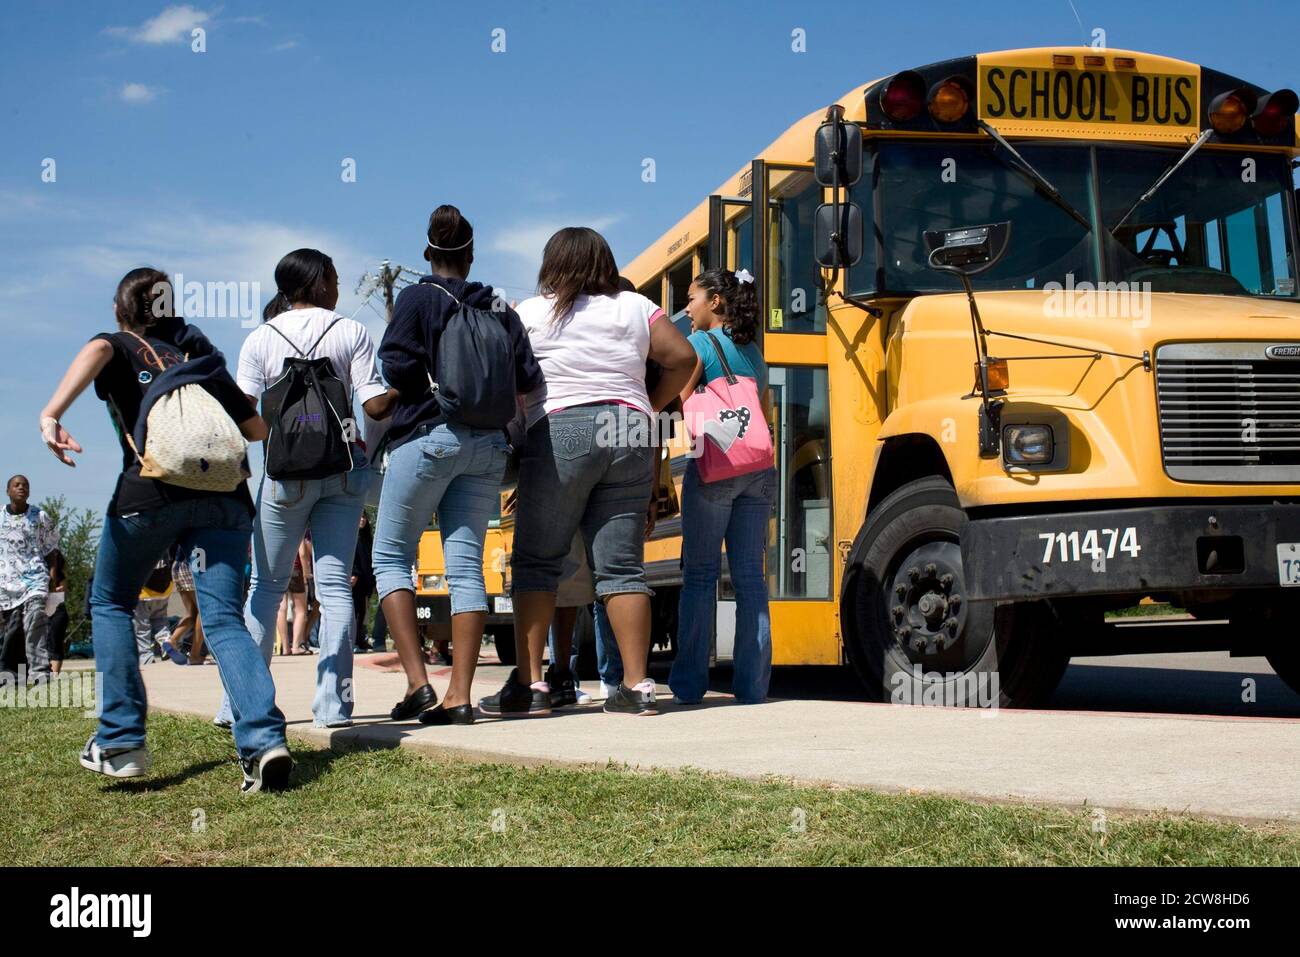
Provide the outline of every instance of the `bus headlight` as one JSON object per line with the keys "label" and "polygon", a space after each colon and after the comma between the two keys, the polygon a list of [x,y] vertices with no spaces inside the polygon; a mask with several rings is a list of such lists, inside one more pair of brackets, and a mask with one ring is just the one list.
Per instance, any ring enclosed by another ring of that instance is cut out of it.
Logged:
{"label": "bus headlight", "polygon": [[443,588],[445,580],[443,575],[426,575],[421,577],[420,584],[422,590],[429,591],[437,591]]}
{"label": "bus headlight", "polygon": [[1055,455],[1055,443],[1053,429],[1047,425],[1025,424],[1010,424],[1003,427],[1002,442],[1004,462],[1009,465],[1044,465],[1052,462]]}

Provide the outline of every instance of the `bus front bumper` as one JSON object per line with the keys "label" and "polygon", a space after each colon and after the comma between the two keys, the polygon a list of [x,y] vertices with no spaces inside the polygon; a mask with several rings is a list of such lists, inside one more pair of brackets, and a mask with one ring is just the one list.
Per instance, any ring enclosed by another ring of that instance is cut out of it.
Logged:
{"label": "bus front bumper", "polygon": [[971,519],[961,537],[967,601],[1018,601],[1071,596],[1144,594],[1194,590],[1274,589],[1289,585],[1300,587],[1300,505],[1262,500],[1257,504],[1193,504]]}

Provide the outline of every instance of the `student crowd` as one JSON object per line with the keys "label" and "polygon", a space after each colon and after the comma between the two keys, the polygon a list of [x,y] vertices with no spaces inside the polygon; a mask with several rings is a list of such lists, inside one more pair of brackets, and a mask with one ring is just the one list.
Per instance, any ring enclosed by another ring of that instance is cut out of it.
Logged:
{"label": "student crowd", "polygon": [[[470,281],[475,235],[458,209],[444,204],[429,217],[424,254],[431,274],[400,292],[378,350],[363,324],[337,314],[338,276],[329,257],[313,248],[291,251],[275,268],[276,293],[242,347],[234,374],[201,331],[174,314],[168,276],[152,267],[131,270],[115,292],[115,330],[97,335],[76,355],[40,416],[46,446],[67,465],[82,448],[59,421],[88,385],[107,405],[122,448],[122,470],[108,504],[90,598],[97,669],[103,673],[101,718],[79,761],[90,770],[121,778],[147,773],[146,703],[132,623],[140,593],[160,556],[175,548],[187,561],[204,639],[219,668],[226,696],[219,719],[230,722],[247,793],[287,787],[293,766],[269,668],[283,597],[292,589],[299,547],[307,533],[321,617],[313,716],[319,727],[351,724],[356,548],[370,484],[382,481],[368,569],[408,684],[390,718],[434,724],[473,724],[471,686],[488,610],[483,574],[483,540],[508,468],[517,474],[511,577],[517,665],[499,691],[476,702],[483,716],[532,717],[578,700],[566,653],[542,663],[552,621],[573,621],[566,574],[585,565],[603,633],[615,643],[623,679],[608,689],[604,711],[629,715],[656,714],[655,684],[647,676],[652,614],[642,552],[655,491],[655,417],[679,400],[697,447],[682,481],[683,584],[670,686],[677,704],[697,704],[707,689],[713,609],[724,541],[737,603],[734,697],[749,704],[765,700],[770,673],[770,630],[763,564],[776,479],[763,403],[767,374],[756,336],[756,298],[749,274],[710,268],[689,287],[689,338],[620,276],[607,241],[588,227],[561,228],[545,245],[536,296],[510,308],[488,285]],[[420,537],[434,514],[441,534],[450,596],[453,666],[442,701],[430,685],[417,628],[412,572]],[[253,498],[246,482],[247,462],[223,485],[226,461],[185,445],[226,429],[238,443],[265,441],[265,473]],[[371,423],[387,422],[386,435],[367,450],[352,416],[355,401]],[[168,474],[167,455],[173,452],[199,472]],[[251,580],[245,598],[243,571],[251,537]]]}

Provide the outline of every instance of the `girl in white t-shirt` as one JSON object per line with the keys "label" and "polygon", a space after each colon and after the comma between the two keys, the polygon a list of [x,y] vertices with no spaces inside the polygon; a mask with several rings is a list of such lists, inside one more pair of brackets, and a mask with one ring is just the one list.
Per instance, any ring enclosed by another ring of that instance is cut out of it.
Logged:
{"label": "girl in white t-shirt", "polygon": [[[350,577],[359,522],[371,473],[359,449],[355,449],[353,469],[321,477],[276,480],[264,475],[257,494],[257,513],[253,528],[252,571],[245,621],[268,662],[272,653],[281,601],[289,589],[296,555],[309,527],[314,551],[316,595],[323,610],[317,668],[317,689],[313,701],[314,724],[319,727],[350,726],[353,709],[351,624],[353,611]],[[397,396],[381,382],[376,365],[374,344],[363,324],[335,313],[339,293],[337,272],[330,257],[315,249],[299,249],[284,256],[275,269],[277,293],[264,312],[265,323],[249,334],[241,348],[236,379],[242,391],[256,404],[265,390],[283,374],[286,359],[310,354],[311,358],[327,358],[350,399],[359,403],[367,416],[379,419],[387,416]],[[216,720],[223,722],[231,717],[228,700],[224,701]]]}
{"label": "girl in white t-shirt", "polygon": [[[619,293],[617,267],[607,242],[593,229],[568,226],[547,241],[539,274],[539,294],[516,308],[546,381],[524,398],[528,430],[521,456],[512,565],[517,667],[499,693],[479,702],[487,715],[526,716],[550,711],[550,689],[542,674],[542,656],[554,612],[557,583],[575,533],[582,532],[598,598],[605,606],[624,662],[624,683],[605,701],[606,712],[654,714],[654,684],[645,678],[650,636],[650,591],[645,581],[643,550],[647,507],[652,490],[652,419],[679,393],[695,366],[695,352],[653,302],[634,292]],[[647,357],[658,363],[664,371],[653,392],[646,392],[645,373]]]}

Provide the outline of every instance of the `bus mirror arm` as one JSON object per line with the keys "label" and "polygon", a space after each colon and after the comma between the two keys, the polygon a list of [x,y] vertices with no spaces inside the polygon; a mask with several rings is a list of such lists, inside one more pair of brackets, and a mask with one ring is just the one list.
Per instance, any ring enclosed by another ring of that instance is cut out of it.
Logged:
{"label": "bus mirror arm", "polygon": [[990,399],[1004,394],[1001,389],[991,396],[989,376],[988,334],[978,310],[970,275],[990,269],[1000,261],[1008,249],[1011,229],[1009,221],[978,226],[924,232],[922,239],[930,249],[928,263],[933,269],[954,274],[960,279],[969,305],[976,358],[977,382],[975,388],[981,399],[979,439],[979,453],[982,458],[996,457],[1000,452],[1000,430],[998,426],[1000,403],[992,403]]}

